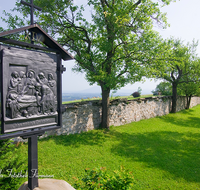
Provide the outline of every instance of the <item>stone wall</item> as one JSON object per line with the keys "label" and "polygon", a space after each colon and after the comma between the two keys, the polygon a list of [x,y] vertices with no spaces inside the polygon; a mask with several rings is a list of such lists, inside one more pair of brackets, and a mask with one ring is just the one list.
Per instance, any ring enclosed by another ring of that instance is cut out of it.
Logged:
{"label": "stone wall", "polygon": [[[138,121],[142,119],[148,119],[153,117],[165,115],[169,113],[171,109],[171,96],[166,96],[164,97],[159,97],[143,98],[131,100],[123,99],[116,99],[111,101],[110,106],[110,125],[119,126],[124,124],[133,122]],[[54,135],[69,134],[79,133],[83,131],[86,131],[98,128],[101,120],[101,101],[90,101],[86,102],[83,102],[63,105],[66,109],[62,116],[63,120],[63,127],[55,131],[50,131],[46,132],[44,136]],[[177,101],[177,111],[185,109],[186,105],[186,97],[179,97]],[[200,97],[192,97],[190,108],[197,105],[200,104]]]}

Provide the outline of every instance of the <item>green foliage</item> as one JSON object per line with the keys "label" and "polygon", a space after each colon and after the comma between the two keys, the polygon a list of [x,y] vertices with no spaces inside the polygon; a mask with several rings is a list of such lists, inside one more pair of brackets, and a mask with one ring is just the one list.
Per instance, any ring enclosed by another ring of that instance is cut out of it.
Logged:
{"label": "green foliage", "polygon": [[186,83],[182,83],[180,84],[178,89],[180,94],[181,95],[186,96],[199,95],[199,92],[200,82],[190,82]]}
{"label": "green foliage", "polygon": [[87,169],[85,171],[85,176],[81,179],[75,178],[76,182],[75,183],[74,188],[78,190],[80,189],[91,190],[101,189],[118,190],[126,190],[131,189],[131,188],[135,182],[135,180],[131,172],[129,172],[122,167],[120,171],[115,171],[113,176],[107,173],[106,168],[102,168],[102,167],[99,169],[91,169],[93,170]]}
{"label": "green foliage", "polygon": [[183,70],[184,73],[183,78],[183,83],[180,84],[178,88],[179,88],[179,93],[180,91],[181,95],[191,96],[193,95],[197,95],[199,91],[200,83],[199,76],[200,78],[200,58],[196,57],[198,58],[194,57],[192,61],[185,64]]}
{"label": "green foliage", "polygon": [[175,113],[176,111],[176,103],[178,92],[178,88],[181,83],[183,83],[199,81],[199,75],[200,77],[199,69],[195,69],[196,62],[198,62],[199,58],[198,58],[196,53],[196,49],[198,45],[198,42],[193,41],[190,45],[190,43],[185,44],[179,39],[175,39],[171,38],[166,41],[166,51],[164,51],[165,55],[165,57],[160,63],[160,64],[155,63],[154,65],[155,69],[154,74],[157,78],[163,79],[166,81],[171,83],[172,87],[172,112]]}
{"label": "green foliage", "polygon": [[195,95],[200,97],[200,88],[196,91]]}
{"label": "green foliage", "polygon": [[[146,73],[146,69],[149,68],[149,63],[153,62],[162,50],[161,40],[158,34],[152,30],[154,23],[158,23],[164,27],[168,26],[165,14],[160,11],[161,6],[167,5],[171,2],[175,2],[175,0],[164,0],[156,2],[151,0],[147,1],[130,1],[124,0],[110,1],[88,0],[87,5],[77,5],[73,0],[35,0],[34,4],[42,8],[42,12],[35,11],[35,15],[38,23],[52,36],[56,36],[59,43],[68,48],[71,53],[73,53],[77,64],[74,70],[80,72],[86,72],[86,78],[91,84],[95,83],[109,89],[118,89],[124,86],[128,83],[133,83],[140,80]],[[3,20],[7,23],[9,28],[16,28],[30,22],[28,17],[29,11],[29,7],[21,5],[19,0],[17,0],[16,7],[12,10],[22,13],[22,18],[5,12],[7,18]],[[84,17],[85,8],[92,9],[91,14],[89,19]]]}
{"label": "green foliage", "polygon": [[117,92],[115,89],[114,91],[112,91],[110,99],[114,99],[114,94],[118,93]]}
{"label": "green foliage", "polygon": [[141,95],[142,89],[143,88],[139,87],[138,88],[137,92]]}
{"label": "green foliage", "polygon": [[19,144],[12,144],[14,143],[10,140],[0,140],[0,182],[0,186],[2,190],[9,190],[18,189],[24,180],[24,178],[19,177],[15,177],[21,173],[21,175],[26,174],[26,167],[28,163],[24,162],[27,160],[24,157],[24,155],[21,155],[18,151],[20,149],[21,145]]}
{"label": "green foliage", "polygon": [[196,47],[195,46],[197,45],[193,43],[192,45],[190,44],[184,45],[182,41],[179,39],[175,39],[171,38],[167,40],[166,39],[166,43],[164,55],[163,54],[160,56],[163,56],[164,60],[161,60],[159,64],[155,63],[153,66],[155,67],[155,71],[154,74],[156,77],[157,78],[163,79],[171,83],[176,82],[181,82],[183,73],[182,73],[184,66],[184,64],[188,63],[190,59],[194,56],[194,52],[193,51],[189,51],[191,50],[190,46]]}
{"label": "green foliage", "polygon": [[165,95],[169,96],[172,95],[172,87],[171,83],[167,82],[161,82],[161,83],[157,85],[155,90],[151,92],[153,93],[157,93],[155,92],[159,93],[160,91],[161,95]]}

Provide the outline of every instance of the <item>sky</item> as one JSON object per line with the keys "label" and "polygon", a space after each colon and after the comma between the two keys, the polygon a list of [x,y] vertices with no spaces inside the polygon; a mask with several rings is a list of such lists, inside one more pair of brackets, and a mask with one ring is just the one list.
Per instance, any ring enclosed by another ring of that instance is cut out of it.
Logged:
{"label": "sky", "polygon": [[[169,6],[162,8],[161,11],[167,13],[168,22],[171,26],[166,29],[162,29],[158,27],[155,28],[161,35],[165,39],[171,36],[176,38],[180,38],[182,40],[186,43],[189,42],[191,43],[193,39],[198,40],[200,39],[200,10],[199,12],[200,4],[200,0],[177,0],[176,2],[172,2]],[[63,82],[62,88],[64,93],[71,92],[76,92],[84,90],[86,92],[93,89],[95,93],[98,89],[100,93],[100,87],[96,87],[96,85],[90,86],[88,82],[84,79],[85,75],[81,73],[75,73],[70,70],[75,65],[74,59],[70,61],[63,61],[63,65],[68,69],[63,74],[62,78]],[[142,83],[137,82],[132,85],[127,85],[117,92],[135,92],[140,86],[142,89],[142,94],[148,94],[157,87],[155,86],[161,82],[147,79],[146,82]],[[0,4],[0,17],[3,16],[2,12],[4,10],[8,11],[14,7],[16,0],[0,0],[4,2]],[[7,26],[0,18],[0,26],[5,27]],[[200,43],[197,49],[197,52],[200,56]],[[83,2],[79,0],[75,1]]]}

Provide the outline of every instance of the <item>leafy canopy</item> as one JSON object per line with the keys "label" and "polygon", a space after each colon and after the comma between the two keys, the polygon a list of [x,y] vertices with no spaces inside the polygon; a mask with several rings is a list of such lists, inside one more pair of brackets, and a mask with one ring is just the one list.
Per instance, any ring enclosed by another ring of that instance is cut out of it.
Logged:
{"label": "leafy canopy", "polygon": [[160,93],[161,95],[165,95],[169,96],[172,95],[172,87],[171,83],[167,82],[163,82],[159,83],[156,87],[155,91],[151,91],[156,94],[157,92],[157,94]]}
{"label": "leafy canopy", "polygon": [[195,57],[184,65],[183,70],[184,75],[183,76],[182,83],[180,83],[179,87],[179,91],[181,95],[191,96],[194,95],[199,95],[200,89],[200,59],[199,57]]}
{"label": "leafy canopy", "polygon": [[[118,89],[129,83],[140,81],[142,76],[147,75],[146,71],[151,69],[150,64],[156,61],[156,59],[161,53],[163,48],[163,44],[159,34],[152,30],[155,23],[167,28],[166,14],[161,13],[160,9],[162,6],[169,5],[170,2],[175,2],[175,0],[161,0],[157,1],[149,0],[95,0],[81,1],[77,1],[81,4],[76,4],[71,0],[35,0],[34,4],[42,8],[42,13],[35,11],[39,24],[51,35],[57,38],[58,42],[67,48],[74,56],[77,64],[74,70],[80,72],[86,72],[86,78],[91,84],[96,83],[106,89]],[[20,27],[28,22],[27,17],[29,13],[29,7],[22,6],[18,0],[16,6],[13,10],[21,12],[23,16],[20,18],[7,13],[8,19],[3,19],[9,24],[7,25],[12,28]],[[86,19],[85,12],[90,12],[90,17]],[[82,2],[87,4],[81,5]]]}
{"label": "leafy canopy", "polygon": [[198,58],[196,52],[196,47],[198,46],[198,42],[193,41],[190,45],[190,43],[185,44],[179,39],[175,39],[171,38],[166,40],[166,45],[167,43],[165,54],[165,58],[160,60],[162,61],[158,64],[154,64],[155,72],[154,70],[154,75],[158,78],[163,79],[171,83],[182,83],[186,82],[184,77],[191,75],[191,76],[196,72],[195,69],[196,66],[194,64],[195,62]]}

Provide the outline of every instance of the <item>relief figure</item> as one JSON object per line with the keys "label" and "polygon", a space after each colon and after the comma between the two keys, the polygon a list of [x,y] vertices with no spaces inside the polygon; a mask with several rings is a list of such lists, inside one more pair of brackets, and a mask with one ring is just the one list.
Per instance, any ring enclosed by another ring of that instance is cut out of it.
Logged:
{"label": "relief figure", "polygon": [[34,71],[30,70],[27,75],[27,76],[23,92],[23,94],[32,95],[34,95],[35,91],[36,78],[35,80],[34,75],[35,75]]}
{"label": "relief figure", "polygon": [[47,85],[48,83],[48,81],[43,72],[40,72],[37,77],[37,81],[42,85],[44,84]]}
{"label": "relief figure", "polygon": [[7,107],[6,113],[7,117],[13,119],[13,118],[24,117],[30,117],[36,115],[43,115],[52,114],[56,113],[56,107],[57,103],[56,98],[56,82],[53,77],[53,74],[51,73],[48,74],[48,79],[46,78],[44,73],[42,72],[41,71],[35,79],[35,71],[31,70],[29,70],[26,75],[24,71],[17,72],[17,71],[12,72],[10,82],[8,87],[8,91],[6,105],[6,109]]}
{"label": "relief figure", "polygon": [[11,74],[10,85],[8,89],[13,91],[13,90],[17,92],[19,91],[19,87],[20,81],[21,80],[19,76],[19,73],[17,71],[13,71]]}
{"label": "relief figure", "polygon": [[53,92],[55,96],[56,94],[56,89],[57,91],[56,86],[56,80],[54,80],[53,75],[54,74],[50,73],[48,75],[48,85],[51,89]]}
{"label": "relief figure", "polygon": [[18,92],[22,92],[24,88],[26,79],[26,75],[24,71],[20,71],[19,75],[20,79],[19,83],[18,87],[19,85],[18,89]]}

